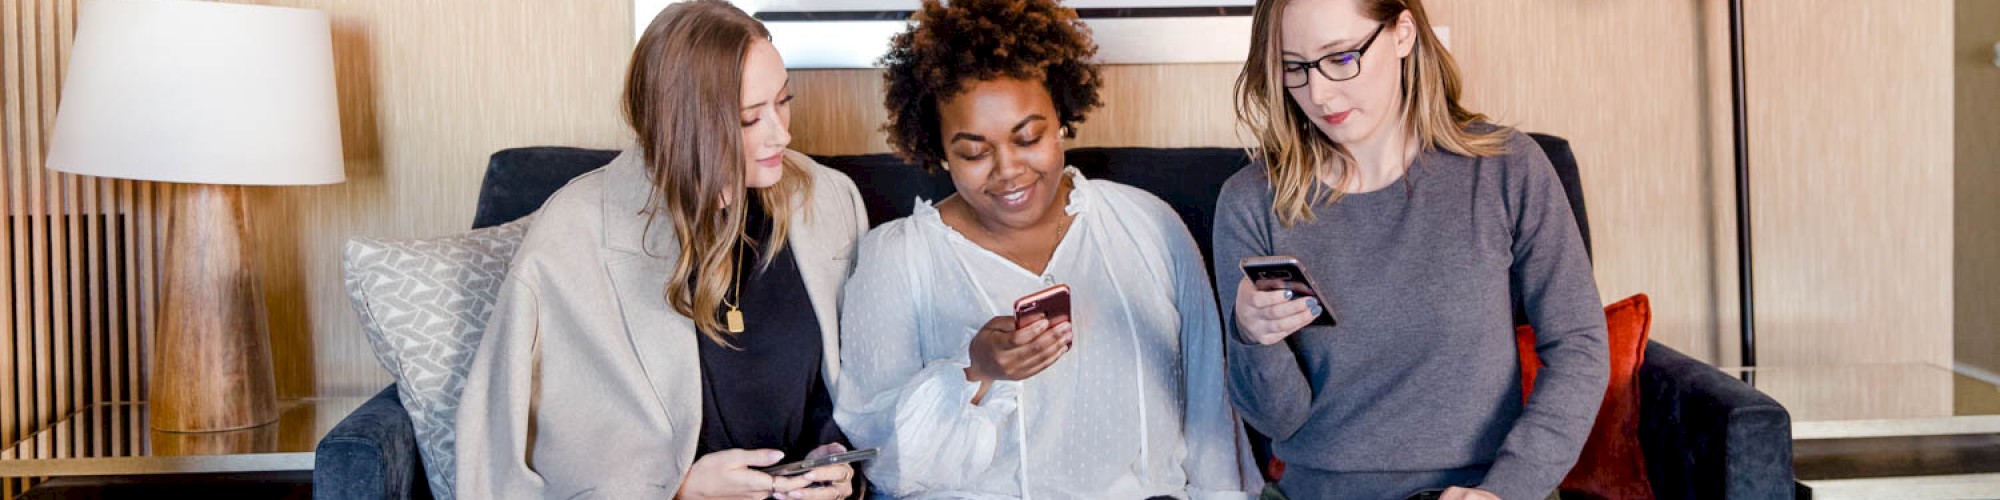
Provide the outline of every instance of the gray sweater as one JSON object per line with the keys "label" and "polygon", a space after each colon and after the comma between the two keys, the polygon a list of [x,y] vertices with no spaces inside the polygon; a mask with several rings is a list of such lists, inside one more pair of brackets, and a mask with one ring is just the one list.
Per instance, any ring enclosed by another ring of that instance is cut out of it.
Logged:
{"label": "gray sweater", "polygon": [[[1289,466],[1280,486],[1291,498],[1399,498],[1423,487],[1477,486],[1508,500],[1545,498],[1574,465],[1603,397],[1608,372],[1605,322],[1590,265],[1563,190],[1545,154],[1527,135],[1510,131],[1508,155],[1477,160],[1443,151],[1423,152],[1403,178],[1380,190],[1344,196],[1332,205],[1315,206],[1315,220],[1284,228],[1271,212],[1272,190],[1262,163],[1254,163],[1233,176],[1220,191],[1214,237],[1216,275],[1225,320],[1231,396],[1243,419],[1274,439],[1273,452]],[[1315,278],[1339,326],[1309,326],[1278,345],[1260,346],[1242,342],[1233,315],[1240,258],[1263,255],[1295,255]],[[1511,311],[1518,301],[1537,332],[1536,350],[1544,363],[1531,398],[1524,405]]]}

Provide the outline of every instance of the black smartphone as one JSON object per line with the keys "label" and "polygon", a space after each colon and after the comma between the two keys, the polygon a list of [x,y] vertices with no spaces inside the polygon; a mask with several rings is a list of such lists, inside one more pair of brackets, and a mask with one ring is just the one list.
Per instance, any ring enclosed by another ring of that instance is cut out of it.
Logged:
{"label": "black smartphone", "polygon": [[1406,498],[1406,500],[1436,500],[1440,499],[1445,491],[1445,489],[1431,488],[1417,491]]}
{"label": "black smartphone", "polygon": [[1259,291],[1289,290],[1297,297],[1318,297],[1322,311],[1310,324],[1316,325],[1333,326],[1337,324],[1331,305],[1327,299],[1318,292],[1319,288],[1297,259],[1291,256],[1279,255],[1243,258],[1239,264],[1245,275]]}
{"label": "black smartphone", "polygon": [[823,457],[769,466],[756,469],[761,472],[774,476],[786,477],[804,474],[816,468],[858,462],[875,458],[879,452],[879,448],[867,448]]}

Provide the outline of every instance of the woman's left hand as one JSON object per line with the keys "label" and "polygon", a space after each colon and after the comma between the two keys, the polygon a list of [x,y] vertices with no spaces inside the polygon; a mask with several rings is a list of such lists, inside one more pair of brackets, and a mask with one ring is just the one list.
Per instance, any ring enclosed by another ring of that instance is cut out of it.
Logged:
{"label": "woman's left hand", "polygon": [[[784,497],[790,499],[817,500],[838,500],[848,498],[854,491],[852,483],[854,472],[851,464],[837,464],[813,469],[802,477],[816,486],[798,490]],[[814,459],[849,451],[839,443],[829,443],[819,446],[807,454],[806,459]]]}
{"label": "woman's left hand", "polygon": [[1498,496],[1486,491],[1472,488],[1453,487],[1448,489],[1438,498],[1441,500],[1500,500]]}

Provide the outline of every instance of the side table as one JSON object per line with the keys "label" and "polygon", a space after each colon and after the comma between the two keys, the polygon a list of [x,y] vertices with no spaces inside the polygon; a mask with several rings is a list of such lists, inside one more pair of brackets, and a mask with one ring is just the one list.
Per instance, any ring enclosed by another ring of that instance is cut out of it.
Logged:
{"label": "side table", "polygon": [[[271,424],[237,431],[185,434],[150,430],[148,408],[145,402],[106,402],[89,405],[0,450],[0,477],[53,479],[46,484],[52,487],[108,487],[132,490],[156,483],[169,490],[193,483],[230,482],[263,483],[266,490],[275,478],[302,478],[309,485],[317,442],[367,398],[311,398],[279,401],[280,420]],[[23,498],[33,498],[35,489]]]}

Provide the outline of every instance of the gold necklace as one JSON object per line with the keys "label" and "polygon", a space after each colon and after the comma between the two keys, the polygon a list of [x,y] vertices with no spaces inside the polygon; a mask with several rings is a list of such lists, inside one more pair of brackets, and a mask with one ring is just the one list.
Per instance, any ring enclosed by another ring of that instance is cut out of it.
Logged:
{"label": "gold necklace", "polygon": [[[745,330],[744,317],[738,306],[740,299],[740,287],[741,277],[739,261],[740,255],[733,252],[730,259],[731,265],[729,271],[732,275],[732,291],[724,297],[723,304],[729,308],[725,315],[725,330],[731,334],[741,333]],[[741,240],[739,239],[739,251],[741,248]]]}

